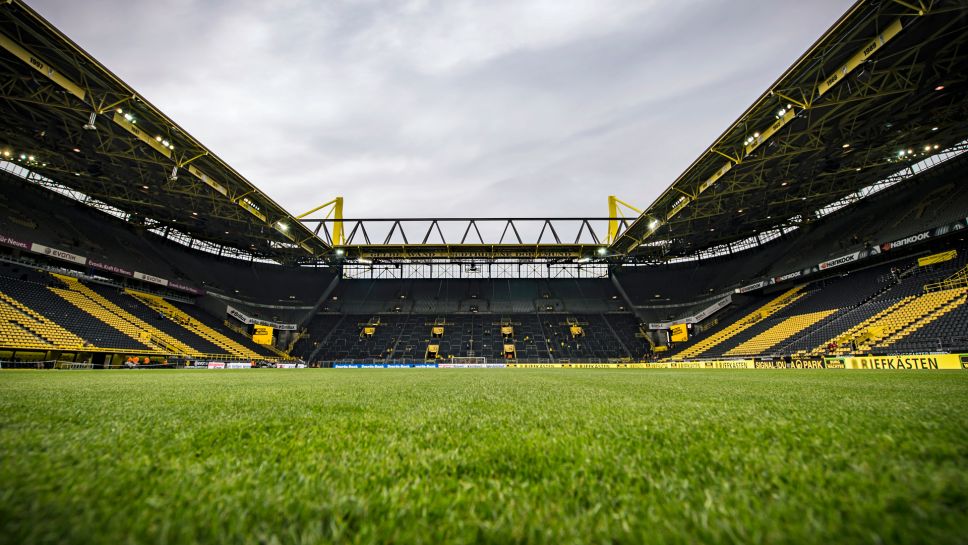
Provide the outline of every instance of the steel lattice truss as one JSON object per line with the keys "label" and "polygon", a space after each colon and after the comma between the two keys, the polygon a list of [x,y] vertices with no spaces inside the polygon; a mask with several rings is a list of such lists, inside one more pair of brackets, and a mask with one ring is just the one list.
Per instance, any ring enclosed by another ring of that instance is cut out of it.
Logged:
{"label": "steel lattice truss", "polygon": [[[817,220],[816,210],[887,178],[936,149],[953,149],[968,140],[965,69],[968,52],[968,6],[962,1],[860,0],[834,25],[633,222],[613,217],[614,238],[607,237],[609,218],[547,218],[351,219],[297,220],[84,51],[19,0],[0,2],[0,99],[4,122],[0,131],[0,151],[13,150],[12,162],[23,152],[35,157],[20,166],[127,213],[131,222],[174,229],[199,240],[286,262],[326,260],[336,262],[350,258],[387,260],[454,259],[635,260],[649,262],[689,255],[784,227]],[[334,240],[332,232],[338,220],[344,240]]]}
{"label": "steel lattice truss", "polygon": [[[594,259],[598,260],[607,259],[608,227],[611,217],[596,218],[402,218],[301,220],[308,225],[315,225],[312,230],[330,245],[337,246],[342,259],[414,260],[429,259],[550,259],[557,260]],[[345,238],[340,245],[334,239],[333,228],[336,223],[341,223]],[[614,221],[618,234],[626,229],[631,221],[623,218]]]}

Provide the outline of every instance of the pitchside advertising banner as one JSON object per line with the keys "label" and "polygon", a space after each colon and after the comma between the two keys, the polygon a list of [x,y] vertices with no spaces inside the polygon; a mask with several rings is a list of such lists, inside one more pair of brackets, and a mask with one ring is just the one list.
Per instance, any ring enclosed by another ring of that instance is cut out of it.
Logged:
{"label": "pitchside advertising banner", "polygon": [[647,364],[627,363],[508,363],[505,367],[512,368],[528,368],[532,369],[539,368],[572,369],[610,369],[633,368],[641,368],[641,366]]}
{"label": "pitchside advertising banner", "polygon": [[934,355],[875,356],[861,357],[829,358],[826,362],[840,362],[846,369],[889,370],[943,370],[964,369],[968,368],[968,355],[950,354],[936,354]]}
{"label": "pitchside advertising banner", "polygon": [[[418,368],[487,369],[509,368],[514,369],[670,369],[674,370],[711,369],[731,370],[742,369],[774,370],[787,369],[905,370],[959,370],[968,369],[968,354],[923,354],[901,356],[821,358],[769,358],[723,359],[696,361],[675,361],[640,363],[439,363],[369,363],[335,362],[332,367],[339,369],[395,369]],[[208,368],[248,368],[249,363],[233,363],[211,362]],[[293,364],[278,364],[277,367],[291,368]],[[298,368],[305,367],[299,363]]]}
{"label": "pitchside advertising banner", "polygon": [[333,367],[337,369],[393,369],[416,368],[437,368],[439,365],[432,363],[412,363],[408,364],[400,363],[342,363],[338,362],[333,364]]}
{"label": "pitchside advertising banner", "polygon": [[506,364],[502,363],[440,363],[436,364],[436,368],[502,368],[506,367]]}

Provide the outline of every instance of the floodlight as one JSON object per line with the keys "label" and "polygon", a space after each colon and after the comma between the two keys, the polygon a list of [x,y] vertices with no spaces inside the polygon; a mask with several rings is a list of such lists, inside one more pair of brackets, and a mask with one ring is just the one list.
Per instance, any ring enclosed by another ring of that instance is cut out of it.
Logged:
{"label": "floodlight", "polygon": [[96,113],[91,112],[88,122],[81,127],[85,130],[95,131],[97,129],[95,123],[96,117]]}

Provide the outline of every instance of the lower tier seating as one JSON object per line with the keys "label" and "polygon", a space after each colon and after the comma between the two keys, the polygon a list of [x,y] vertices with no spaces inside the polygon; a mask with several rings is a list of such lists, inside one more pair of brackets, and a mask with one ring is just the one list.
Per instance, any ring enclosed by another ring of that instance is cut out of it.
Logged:
{"label": "lower tier seating", "polygon": [[426,359],[444,361],[454,357],[485,357],[491,361],[507,358],[506,347],[513,347],[512,353],[515,360],[604,361],[640,357],[647,352],[648,344],[641,335],[639,321],[630,313],[588,314],[539,313],[517,314],[409,314],[389,313],[373,315],[319,314],[310,322],[308,336],[299,342],[304,346],[300,350],[311,362],[349,360],[404,360],[421,361]]}

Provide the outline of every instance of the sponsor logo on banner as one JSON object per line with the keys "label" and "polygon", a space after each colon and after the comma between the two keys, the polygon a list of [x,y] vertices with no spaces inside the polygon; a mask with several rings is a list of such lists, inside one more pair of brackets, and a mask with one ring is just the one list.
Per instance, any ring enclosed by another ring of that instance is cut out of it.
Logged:
{"label": "sponsor logo on banner", "polygon": [[207,367],[209,369],[224,369],[227,365],[223,362],[208,362]]}
{"label": "sponsor logo on banner", "polygon": [[400,368],[437,368],[439,364],[431,363],[419,363],[407,364],[403,363],[399,364],[375,364],[338,362],[333,364],[333,368],[342,369],[358,369],[365,368],[369,369]]}
{"label": "sponsor logo on banner", "polygon": [[775,284],[777,283],[792,279],[797,278],[803,275],[803,271],[795,271],[790,273],[773,278]]}
{"label": "sponsor logo on banner", "polygon": [[279,368],[290,369],[297,368],[297,364],[293,363],[277,363],[275,368]]}
{"label": "sponsor logo on banner", "polygon": [[675,322],[649,323],[648,328],[652,330],[657,330],[670,329],[675,323],[694,324],[698,323],[711,315],[717,311],[727,306],[731,303],[732,299],[731,295],[728,295],[708,307],[692,315],[681,319]]}
{"label": "sponsor logo on banner", "polygon": [[129,277],[133,276],[132,272],[117,266],[96,261],[92,260],[88,260],[88,265],[93,268]]}
{"label": "sponsor logo on banner", "polygon": [[924,241],[931,237],[931,231],[925,231],[920,233],[903,238],[892,242],[886,243],[881,246],[884,251],[889,250]]}
{"label": "sponsor logo on banner", "polygon": [[253,342],[263,345],[271,345],[273,341],[273,327],[259,324],[254,326],[254,331],[252,337]]}
{"label": "sponsor logo on banner", "polygon": [[31,250],[31,244],[27,242],[18,240],[4,235],[0,234],[0,244],[9,246],[25,250]]}
{"label": "sponsor logo on banner", "polygon": [[198,295],[203,295],[204,291],[200,289],[190,286],[173,281],[169,281],[168,286],[169,287],[190,293]]}
{"label": "sponsor logo on banner", "polygon": [[922,355],[871,357],[852,357],[842,358],[847,369],[906,370],[927,370],[950,369],[962,369],[961,356],[954,354],[938,354],[936,355]]}
{"label": "sponsor logo on banner", "polygon": [[673,324],[670,329],[670,342],[687,342],[689,337],[688,332],[688,326],[684,323],[679,324]]}
{"label": "sponsor logo on banner", "polygon": [[505,368],[507,365],[503,363],[440,363],[435,366],[441,368]]}
{"label": "sponsor logo on banner", "polygon": [[755,360],[754,367],[760,369],[819,369],[826,368],[825,360],[819,358],[795,358],[788,362],[784,360]]}
{"label": "sponsor logo on banner", "polygon": [[248,316],[231,306],[227,306],[226,311],[229,315],[235,318],[244,323],[249,323],[250,318]]}
{"label": "sponsor logo on banner", "polygon": [[821,358],[793,358],[789,365],[791,368],[804,369],[810,369],[825,368],[825,361]]}
{"label": "sponsor logo on banner", "polygon": [[87,263],[87,258],[83,256],[60,250],[35,243],[32,243],[30,247],[30,251],[47,255],[51,257],[83,265]]}
{"label": "sponsor logo on banner", "polygon": [[692,316],[687,318],[683,323],[697,323],[721,309],[729,305],[732,299],[731,296],[726,296],[725,298],[718,301],[709,307],[704,309]]}
{"label": "sponsor logo on banner", "polygon": [[826,369],[846,369],[845,361],[841,358],[835,359],[827,358],[824,363]]}
{"label": "sponsor logo on banner", "polygon": [[922,242],[931,238],[945,235],[951,232],[959,231],[968,227],[968,219],[960,219],[955,222],[935,227],[930,230],[911,235],[895,241],[886,243],[880,245],[881,251],[888,251],[892,249]]}
{"label": "sponsor logo on banner", "polygon": [[168,286],[169,282],[163,278],[135,271],[133,274],[134,278],[147,282],[161,285]]}
{"label": "sponsor logo on banner", "polygon": [[232,369],[249,369],[253,366],[248,362],[229,362],[225,368]]}
{"label": "sponsor logo on banner", "polygon": [[296,324],[279,323],[266,320],[263,320],[251,317],[231,306],[227,306],[226,313],[243,323],[250,325],[262,325],[271,327],[275,329],[292,331],[298,329]]}
{"label": "sponsor logo on banner", "polygon": [[767,281],[761,281],[736,289],[734,293],[740,294],[747,293],[767,286],[770,283]]}
{"label": "sponsor logo on banner", "polygon": [[825,270],[856,261],[860,257],[860,252],[857,252],[836,258],[820,263],[818,266],[820,270]]}
{"label": "sponsor logo on banner", "polygon": [[[620,363],[563,363],[560,367],[567,368],[586,368],[609,369],[646,368],[645,365],[654,365],[652,364]],[[666,364],[663,368],[669,368]]]}
{"label": "sponsor logo on banner", "polygon": [[746,360],[711,360],[702,362],[705,368],[730,369],[749,369],[754,368],[754,362],[751,358]]}

